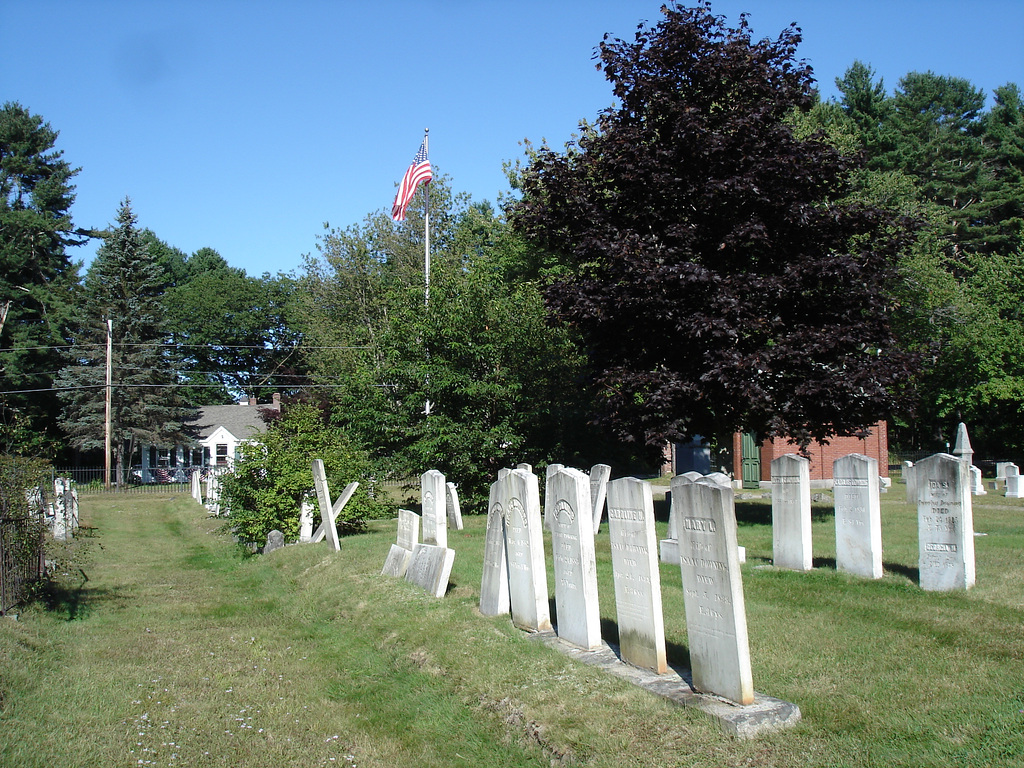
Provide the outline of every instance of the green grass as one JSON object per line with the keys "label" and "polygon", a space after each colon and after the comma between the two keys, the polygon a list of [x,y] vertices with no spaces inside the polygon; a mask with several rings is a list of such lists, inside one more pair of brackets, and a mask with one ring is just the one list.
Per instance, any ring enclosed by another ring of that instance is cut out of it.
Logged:
{"label": "green grass", "polygon": [[[771,569],[770,503],[762,499],[738,502],[739,542],[747,547],[744,581],[755,689],[799,704],[805,718],[796,728],[749,742],[730,741],[701,713],[683,709],[531,641],[505,618],[483,618],[477,610],[485,520],[469,515],[465,531],[448,534],[457,554],[449,592],[441,601],[378,573],[395,534],[394,522],[374,521],[366,533],[343,539],[341,554],[321,544],[289,547],[267,556],[243,558],[223,530],[187,497],[83,498],[84,534],[61,553],[61,577],[44,598],[0,626],[0,766],[546,766],[557,763],[592,766],[1024,766],[1024,502],[991,495],[976,500],[978,582],[969,593],[926,594],[916,586],[917,520],[898,486],[883,497],[884,579],[866,582],[834,571],[834,527],[828,504],[815,504],[813,572],[795,573]],[[687,640],[678,567],[661,566],[670,660],[685,663]],[[598,534],[599,580],[606,636],[614,641],[615,617],[607,529]]]}

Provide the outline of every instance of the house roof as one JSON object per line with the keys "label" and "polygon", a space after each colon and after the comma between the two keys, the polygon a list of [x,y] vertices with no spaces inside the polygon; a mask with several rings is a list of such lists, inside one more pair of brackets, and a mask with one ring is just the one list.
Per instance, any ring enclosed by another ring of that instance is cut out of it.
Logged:
{"label": "house roof", "polygon": [[232,434],[239,441],[249,439],[254,435],[266,431],[266,426],[259,414],[260,409],[274,409],[272,405],[229,404],[225,405],[206,406],[199,409],[199,416],[194,422],[198,432],[198,439],[202,441],[214,433],[218,427],[222,427]]}

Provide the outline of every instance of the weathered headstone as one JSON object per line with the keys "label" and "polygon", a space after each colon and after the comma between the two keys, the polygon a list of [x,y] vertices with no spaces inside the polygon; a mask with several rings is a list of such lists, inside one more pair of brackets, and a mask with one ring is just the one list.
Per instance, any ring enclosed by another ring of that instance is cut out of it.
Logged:
{"label": "weathered headstone", "polygon": [[418,585],[437,598],[443,597],[447,590],[456,552],[450,548],[420,543],[414,547],[405,575],[406,581]]}
{"label": "weathered headstone", "polygon": [[810,570],[812,566],[811,509],[809,467],[809,459],[793,454],[786,454],[771,461],[773,540],[773,561],[775,566],[795,570]]}
{"label": "weathered headstone", "polygon": [[413,549],[418,542],[420,518],[418,514],[408,510],[398,509],[397,543],[391,545],[383,567],[381,573],[399,578],[405,577],[411,558]]}
{"label": "weathered headstone", "polygon": [[1008,463],[1004,470],[1005,474],[1005,498],[1021,498],[1020,489],[1020,472],[1018,466],[1012,463]]}
{"label": "weathered headstone", "polygon": [[673,499],[677,494],[691,497],[689,503],[680,506],[679,529],[680,558],[690,658],[694,687],[698,690],[715,694],[744,705],[753,703],[754,699],[744,599],[738,553],[733,489],[704,479],[694,483],[673,485]]}
{"label": "weathered headstone", "polygon": [[429,470],[421,476],[422,536],[423,543],[447,548],[446,482],[444,476],[439,470]]}
{"label": "weathered headstone", "polygon": [[1013,462],[1004,461],[996,462],[996,479],[997,481],[1006,479],[1006,468]]}
{"label": "weathered headstone", "polygon": [[220,485],[219,472],[215,469],[211,469],[207,476],[206,483],[205,506],[209,513],[216,515],[220,515]]}
{"label": "weathered headstone", "polygon": [[552,526],[551,530],[557,619],[556,631],[560,638],[581,648],[594,649],[601,646],[601,635],[593,525],[594,508],[590,496],[590,479],[580,470],[564,468],[548,479],[546,492],[553,498]]}
{"label": "weathered headstone", "polygon": [[551,529],[551,500],[547,492],[547,483],[552,476],[565,465],[554,463],[548,465],[546,469],[545,482],[544,517],[544,529],[550,531]]}
{"label": "weathered headstone", "polygon": [[508,614],[510,610],[509,573],[506,546],[504,511],[500,497],[502,492],[500,480],[492,484],[490,488],[486,526],[480,601],[480,612],[486,616]]}
{"label": "weathered headstone", "polygon": [[314,514],[314,507],[312,501],[308,496],[304,495],[300,504],[299,520],[300,524],[300,528],[299,541],[303,543],[309,543],[312,537]]}
{"label": "weathered headstone", "polygon": [[451,482],[446,482],[445,486],[446,490],[446,506],[448,523],[453,530],[464,530],[464,524],[462,516],[458,493],[455,484]]}
{"label": "weathered headstone", "polygon": [[720,472],[714,472],[705,476],[706,479],[719,485],[732,488],[732,479],[724,473]]}
{"label": "weathered headstone", "polygon": [[913,463],[909,461],[904,461],[902,471],[903,478],[906,485],[906,499],[908,503],[916,505],[917,499],[917,491],[915,479],[915,467]]}
{"label": "weathered headstone", "polygon": [[974,496],[987,495],[987,492],[984,487],[982,479],[981,469],[973,465],[969,467],[970,487],[970,493]]}
{"label": "weathered headstone", "polygon": [[533,469],[532,465],[528,463],[520,463],[516,465],[516,469],[517,469],[532,473]]}
{"label": "weathered headstone", "polygon": [[609,482],[607,491],[608,523],[616,603],[621,659],[640,668],[649,669],[660,675],[667,672],[664,623],[660,583],[652,490],[650,483],[629,477]]}
{"label": "weathered headstone", "polygon": [[972,503],[968,488],[968,465],[958,457],[940,453],[917,462],[919,541],[919,567],[921,588],[930,591],[946,591],[968,589],[975,584],[975,560]]}
{"label": "weathered headstone", "polygon": [[590,497],[592,505],[592,530],[596,534],[600,527],[606,504],[607,485],[610,478],[611,468],[608,464],[597,464],[592,467],[589,478],[590,490]]}
{"label": "weathered headstone", "polygon": [[511,608],[513,623],[524,630],[539,631],[551,629],[544,547],[537,477],[530,472],[516,468],[499,480],[498,499],[504,514]]}
{"label": "weathered headstone", "polygon": [[283,533],[276,528],[268,533],[266,542],[263,550],[263,554],[267,554],[285,546],[284,537]]}
{"label": "weathered headstone", "polygon": [[851,454],[833,461],[833,482],[836,535],[836,560],[837,570],[868,578],[879,578],[883,576],[878,464],[876,459],[860,454]]}
{"label": "weathered headstone", "polygon": [[310,540],[315,544],[327,537],[335,551],[340,551],[340,541],[338,537],[336,520],[358,487],[358,482],[349,483],[336,501],[332,504],[323,461],[315,458],[312,462],[312,471],[316,493],[321,514],[321,524],[313,533]]}

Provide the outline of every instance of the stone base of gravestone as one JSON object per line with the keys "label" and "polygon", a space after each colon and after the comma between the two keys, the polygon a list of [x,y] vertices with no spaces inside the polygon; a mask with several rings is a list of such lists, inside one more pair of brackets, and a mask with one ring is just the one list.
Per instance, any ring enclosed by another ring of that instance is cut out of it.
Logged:
{"label": "stone base of gravestone", "polygon": [[405,578],[412,555],[412,551],[403,548],[395,544],[392,544],[382,569],[381,574],[398,578]]}
{"label": "stone base of gravestone", "polygon": [[417,544],[413,550],[405,575],[406,581],[418,585],[434,596],[440,598],[446,593],[455,556],[454,550],[434,545],[424,544]]}
{"label": "stone base of gravestone", "polygon": [[598,650],[584,650],[561,641],[553,631],[530,633],[530,640],[543,643],[582,663],[599,668],[676,704],[698,710],[712,718],[723,732],[734,738],[744,740],[757,738],[770,733],[793,727],[801,720],[800,708],[795,704],[755,692],[753,704],[737,705],[715,696],[698,693],[693,689],[689,670],[682,668],[670,668],[667,674],[660,674],[627,664],[620,659],[618,648],[605,642]]}
{"label": "stone base of gravestone", "polygon": [[267,554],[285,546],[284,537],[283,533],[276,529],[269,532],[267,538],[266,543],[263,549],[263,554]]}

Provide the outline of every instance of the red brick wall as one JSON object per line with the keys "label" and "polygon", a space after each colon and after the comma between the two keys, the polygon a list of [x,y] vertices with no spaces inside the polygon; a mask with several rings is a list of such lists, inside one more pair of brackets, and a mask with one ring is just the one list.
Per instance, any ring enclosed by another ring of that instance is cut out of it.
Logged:
{"label": "red brick wall", "polygon": [[[859,453],[878,460],[879,475],[888,478],[888,456],[887,423],[882,420],[870,428],[868,437],[863,439],[854,437],[834,437],[826,445],[816,441],[809,445],[807,455],[810,460],[810,480],[824,480],[832,478],[833,461],[851,453]],[[774,441],[764,441],[761,445],[761,480],[770,481],[770,466],[773,459],[788,453],[799,453],[799,447],[790,440],[778,439]],[[738,434],[733,441],[738,456],[739,438]]]}

